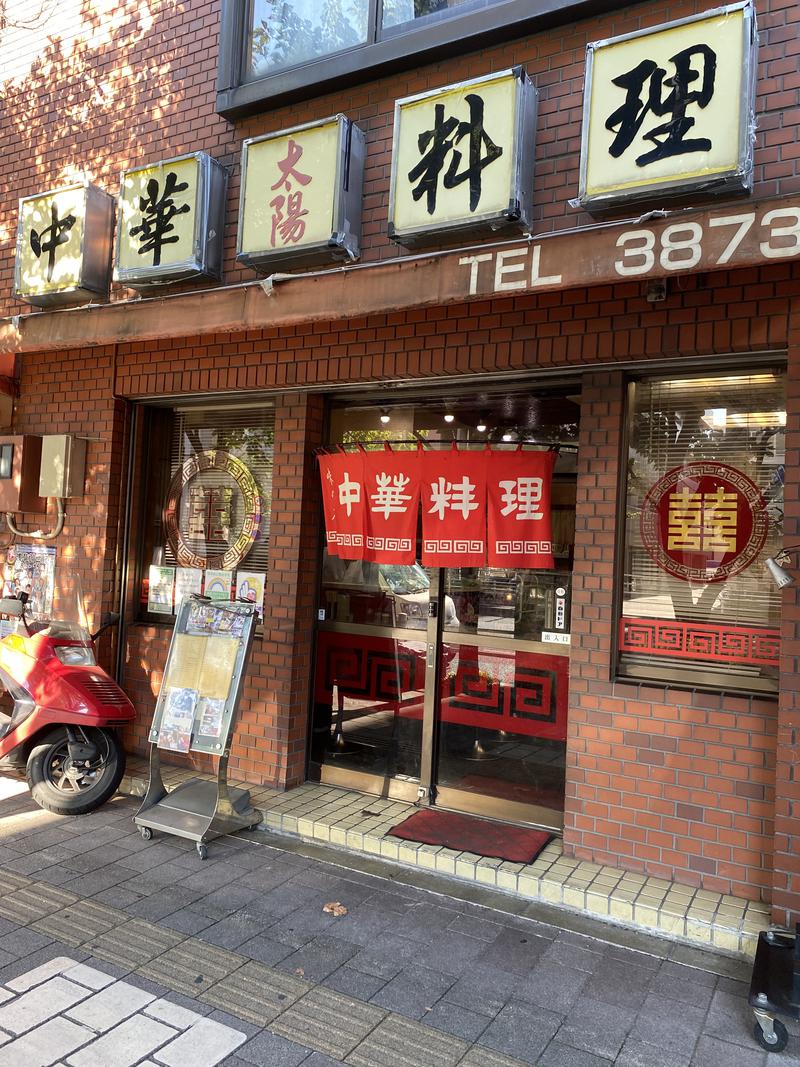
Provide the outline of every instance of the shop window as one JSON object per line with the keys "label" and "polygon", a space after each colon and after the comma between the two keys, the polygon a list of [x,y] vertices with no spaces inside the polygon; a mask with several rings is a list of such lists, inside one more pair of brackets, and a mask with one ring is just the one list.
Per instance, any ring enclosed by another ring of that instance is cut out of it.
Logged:
{"label": "shop window", "polygon": [[583,9],[619,6],[599,0],[559,0],[539,8],[525,0],[346,0],[223,0],[217,111],[231,118],[254,111],[268,101],[272,104],[307,97],[327,89],[417,65],[422,59],[462,53],[536,28],[538,23],[572,19]]}
{"label": "shop window", "polygon": [[274,414],[270,408],[185,408],[152,408],[144,413],[144,502],[141,525],[139,576],[141,618],[150,621],[172,621],[184,597],[196,592],[214,599],[239,599],[253,601],[262,616],[268,558],[274,427]]}
{"label": "shop window", "polygon": [[785,382],[782,371],[639,382],[631,387],[622,609],[619,632],[619,671],[624,675],[656,681],[750,691],[776,691],[778,674],[780,594],[763,563],[782,543],[784,462]]}

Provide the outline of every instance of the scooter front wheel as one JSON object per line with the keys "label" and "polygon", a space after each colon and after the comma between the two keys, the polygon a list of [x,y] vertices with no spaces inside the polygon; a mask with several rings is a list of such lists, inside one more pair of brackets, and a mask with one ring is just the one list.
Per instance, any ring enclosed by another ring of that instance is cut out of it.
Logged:
{"label": "scooter front wheel", "polygon": [[81,728],[87,739],[97,747],[97,758],[76,763],[70,759],[67,732],[62,726],[46,733],[32,749],[27,761],[26,776],[33,799],[41,807],[58,815],[81,815],[91,812],[107,801],[116,791],[125,770],[125,754],[115,731],[91,727]]}

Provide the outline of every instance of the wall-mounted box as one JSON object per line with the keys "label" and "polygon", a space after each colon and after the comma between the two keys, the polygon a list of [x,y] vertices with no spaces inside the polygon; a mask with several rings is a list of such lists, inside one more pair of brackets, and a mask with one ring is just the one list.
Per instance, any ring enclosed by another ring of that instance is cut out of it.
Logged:
{"label": "wall-mounted box", "polygon": [[47,509],[47,501],[38,492],[42,442],[42,437],[30,435],[5,435],[0,438],[0,512],[24,512],[45,513]]}
{"label": "wall-mounted box", "polygon": [[41,463],[39,481],[39,494],[44,497],[66,498],[84,495],[84,487],[86,444],[84,439],[62,434],[44,436],[41,440]]}

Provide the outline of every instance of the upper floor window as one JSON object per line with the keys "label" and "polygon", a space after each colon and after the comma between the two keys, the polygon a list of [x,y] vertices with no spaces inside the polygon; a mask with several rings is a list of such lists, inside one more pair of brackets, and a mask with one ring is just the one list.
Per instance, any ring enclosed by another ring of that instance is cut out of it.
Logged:
{"label": "upper floor window", "polygon": [[550,0],[544,5],[525,0],[223,0],[217,111],[231,118],[261,109],[266,104],[281,104],[352,84],[367,78],[413,67],[422,61],[477,49],[558,21],[574,19],[579,13],[609,9],[619,5],[613,0]]}

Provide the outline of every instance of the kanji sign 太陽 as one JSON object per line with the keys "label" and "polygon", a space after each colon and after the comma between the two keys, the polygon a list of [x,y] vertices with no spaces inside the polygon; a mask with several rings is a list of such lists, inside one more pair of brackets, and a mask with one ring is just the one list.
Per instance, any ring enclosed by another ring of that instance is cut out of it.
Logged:
{"label": "kanji sign \u592a\u967d", "polygon": [[726,464],[708,461],[687,464],[669,471],[650,489],[643,503],[640,524],[643,545],[650,556],[662,570],[683,581],[717,582],[739,573],[754,562],[764,545],[768,531],[768,516],[761,491],[744,473]]}

